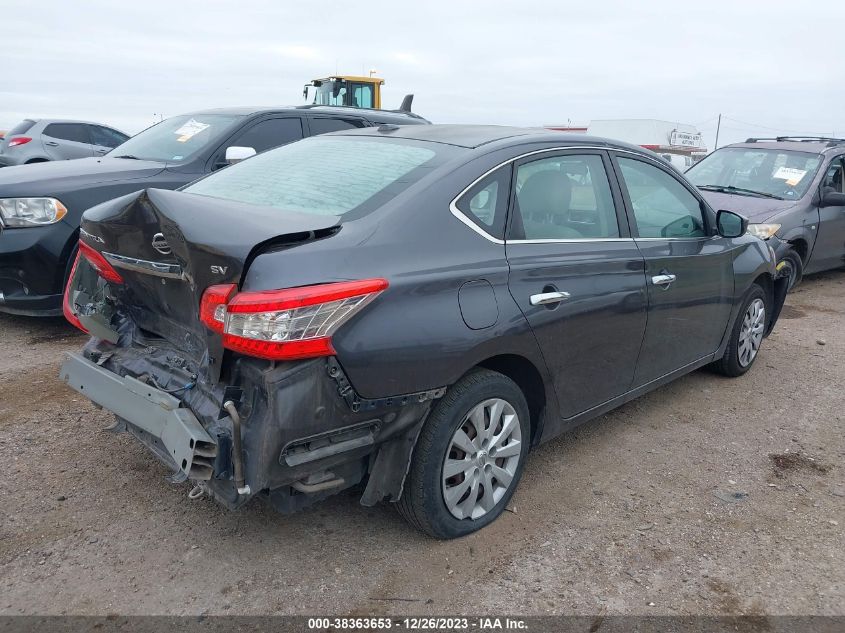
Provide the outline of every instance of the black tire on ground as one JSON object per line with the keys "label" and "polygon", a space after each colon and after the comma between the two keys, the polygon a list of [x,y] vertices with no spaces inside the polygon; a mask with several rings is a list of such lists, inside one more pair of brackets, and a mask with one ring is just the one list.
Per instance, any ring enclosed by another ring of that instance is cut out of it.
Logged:
{"label": "black tire on ground", "polygon": [[761,299],[765,307],[765,317],[769,319],[770,309],[768,298],[763,288],[758,285],[754,284],[745,298],[732,329],[731,336],[723,357],[711,364],[712,369],[721,374],[728,377],[738,377],[747,372],[753,365],[759,353],[754,356],[749,364],[743,367],[739,359],[739,340],[744,318],[751,303],[757,299]]}
{"label": "black tire on ground", "polygon": [[[476,531],[491,523],[503,512],[519,482],[527,456],[530,439],[530,428],[528,407],[523,393],[513,381],[499,373],[479,368],[466,375],[447,391],[446,395],[436,403],[424,424],[416,444],[401,498],[397,505],[400,514],[414,527],[436,538],[447,539],[460,537]],[[492,398],[503,399],[512,406],[517,415],[521,432],[519,460],[511,483],[497,503],[482,516],[475,519],[469,518],[458,519],[449,510],[444,499],[442,474],[444,464],[454,434],[465,422],[470,411],[478,405]]]}
{"label": "black tire on ground", "polygon": [[793,249],[789,249],[785,255],[781,258],[781,262],[785,262],[787,267],[786,273],[789,275],[789,280],[788,291],[790,291],[801,282],[803,275],[803,262],[798,252]]}

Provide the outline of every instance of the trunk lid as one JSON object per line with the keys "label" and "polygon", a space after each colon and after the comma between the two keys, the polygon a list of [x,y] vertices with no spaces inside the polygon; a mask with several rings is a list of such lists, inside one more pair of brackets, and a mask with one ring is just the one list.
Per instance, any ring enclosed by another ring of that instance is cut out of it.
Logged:
{"label": "trunk lid", "polygon": [[339,228],[340,219],[336,216],[304,214],[181,192],[151,189],[123,197],[95,207],[83,215],[80,239],[100,252],[122,276],[125,284],[116,291],[118,311],[126,313],[143,332],[165,339],[198,362],[210,356],[219,358],[222,352],[219,336],[206,329],[199,319],[200,302],[205,289],[213,285],[231,283],[239,285],[250,263],[259,253],[276,248],[286,248],[331,234]]}

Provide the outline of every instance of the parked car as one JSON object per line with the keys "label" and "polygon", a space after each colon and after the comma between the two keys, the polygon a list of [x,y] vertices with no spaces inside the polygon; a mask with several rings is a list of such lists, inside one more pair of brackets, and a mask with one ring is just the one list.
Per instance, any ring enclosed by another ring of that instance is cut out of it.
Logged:
{"label": "parked car", "polygon": [[515,492],[530,447],[706,364],[731,377],[748,372],[777,318],[786,292],[785,279],[776,279],[773,254],[764,242],[746,233],[746,220],[729,211],[714,212],[691,183],[650,151],[602,139],[515,128],[435,125],[373,128],[309,139],[256,156],[176,192],[148,189],[100,205],[84,214],[78,256],[65,296],[65,314],[72,323],[93,335],[81,354],[70,355],[60,375],[75,390],[118,415],[120,427],[129,430],[182,478],[232,509],[257,496],[288,512],[366,480],[362,504],[391,500],[414,526],[441,539],[465,535],[492,522]]}
{"label": "parked car", "polygon": [[81,121],[48,119],[25,119],[6,133],[0,144],[0,167],[102,156],[127,140],[129,135],[105,125]]}
{"label": "parked car", "polygon": [[714,208],[731,210],[749,216],[751,233],[766,240],[775,251],[780,266],[789,279],[790,288],[800,282],[803,275],[845,266],[845,143],[845,139],[810,137],[780,137],[772,139],[754,139],[720,148],[692,167],[685,175],[702,190],[704,196]]}
{"label": "parked car", "polygon": [[386,124],[418,124],[429,122],[414,114],[362,109],[301,106],[276,108],[231,108],[192,113],[168,119],[140,133],[101,158],[0,169],[0,311],[31,315],[61,315],[61,293],[74,257],[82,213],[90,207],[113,198],[149,187],[175,189],[249,155],[308,136],[336,130]]}

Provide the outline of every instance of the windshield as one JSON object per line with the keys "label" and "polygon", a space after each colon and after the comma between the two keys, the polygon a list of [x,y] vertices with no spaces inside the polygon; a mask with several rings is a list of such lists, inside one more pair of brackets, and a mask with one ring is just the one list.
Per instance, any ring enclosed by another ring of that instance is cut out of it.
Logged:
{"label": "windshield", "polygon": [[785,199],[797,199],[803,196],[809,188],[821,162],[821,157],[817,154],[775,149],[739,148],[724,148],[714,152],[689,169],[685,174],[689,180],[699,187],[706,189],[735,188],[744,195],[760,194]]}
{"label": "windshield", "polygon": [[314,88],[314,98],[312,103],[318,105],[326,105],[341,106],[346,104],[346,97],[347,91],[346,82],[342,81],[323,81],[320,85]]}
{"label": "windshield", "polygon": [[459,151],[452,146],[395,139],[380,139],[365,137],[336,136],[305,139],[261,154],[217,172],[185,188],[186,192],[317,215],[343,215],[353,211],[360,216],[382,205]]}
{"label": "windshield", "polygon": [[198,152],[209,145],[216,142],[231,129],[232,125],[242,117],[238,115],[206,114],[195,114],[172,117],[139,133],[114,149],[108,155],[112,157],[120,157],[169,162],[182,162],[190,159]]}

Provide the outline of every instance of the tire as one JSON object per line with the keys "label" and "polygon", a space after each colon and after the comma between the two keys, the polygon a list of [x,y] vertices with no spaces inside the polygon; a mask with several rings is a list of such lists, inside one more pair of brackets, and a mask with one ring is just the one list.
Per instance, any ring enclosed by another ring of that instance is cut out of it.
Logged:
{"label": "tire", "polygon": [[[770,308],[767,303],[767,297],[763,288],[755,284],[746,296],[733,327],[728,345],[722,358],[711,365],[714,370],[727,377],[737,377],[746,373],[753,365],[759,353],[759,349],[764,335]],[[763,314],[756,317],[758,313],[752,309],[752,305],[762,306]],[[754,335],[752,341],[748,341],[749,335],[749,318]],[[749,359],[748,344],[751,344],[753,349]],[[756,341],[756,347],[752,345]]]}
{"label": "tire", "polygon": [[793,249],[789,249],[785,255],[781,258],[781,262],[786,262],[787,270],[789,277],[788,292],[798,285],[799,285],[803,277],[803,262],[798,252]]}
{"label": "tire", "polygon": [[[529,411],[524,395],[514,381],[499,373],[479,368],[462,378],[436,404],[422,427],[412,458],[402,497],[397,504],[400,514],[414,527],[436,538],[443,539],[457,538],[479,530],[492,522],[503,512],[519,482],[527,456],[530,439]],[[444,470],[448,461],[455,474],[444,480]],[[482,432],[476,432],[476,419],[482,427],[491,427]],[[507,455],[496,458],[496,446]],[[459,444],[473,450],[462,451]],[[497,420],[494,429],[489,420]],[[511,479],[507,484],[503,483],[509,474]],[[459,429],[465,430],[461,437],[458,433]]]}

